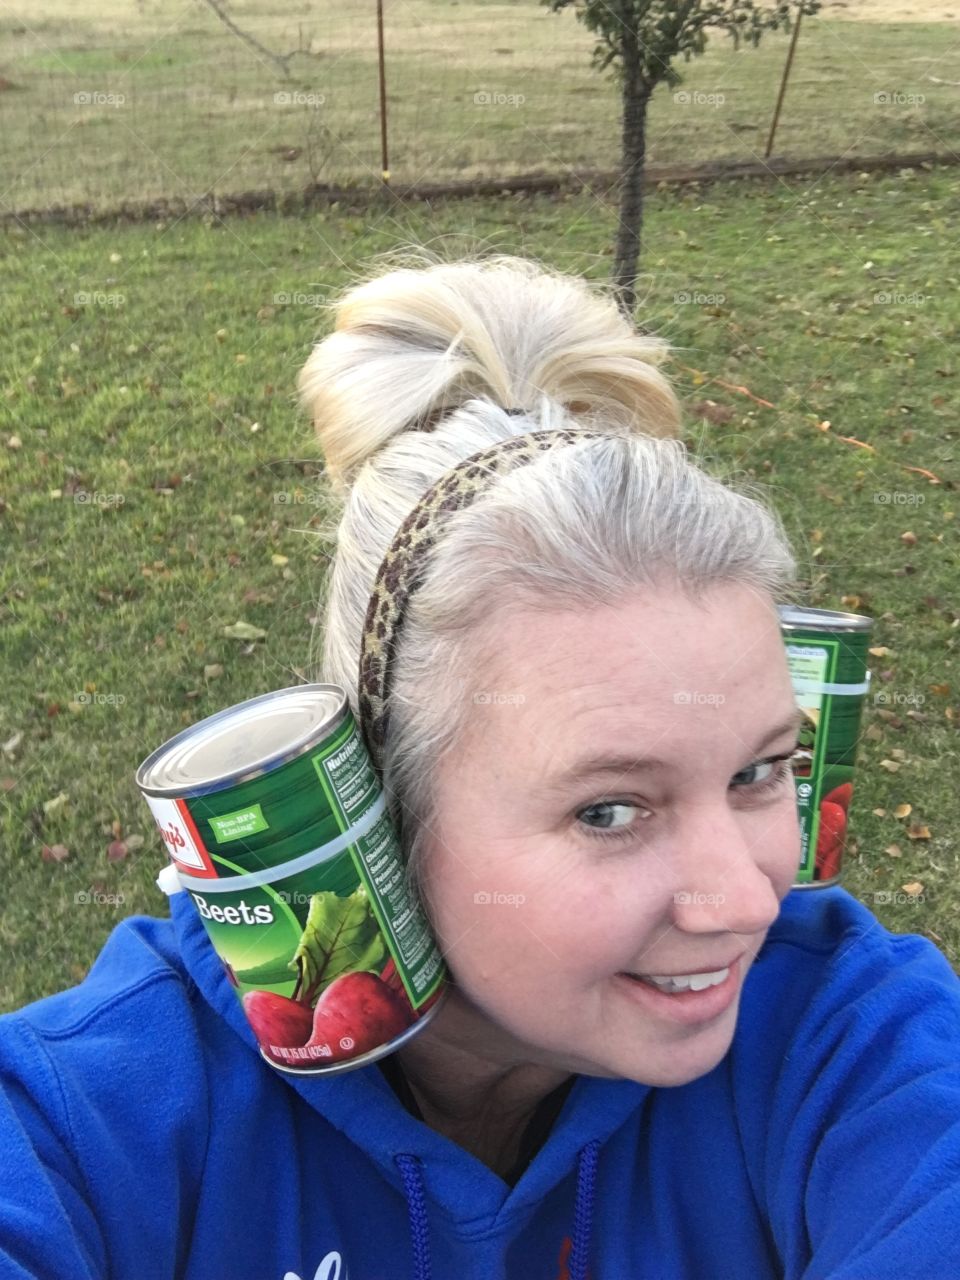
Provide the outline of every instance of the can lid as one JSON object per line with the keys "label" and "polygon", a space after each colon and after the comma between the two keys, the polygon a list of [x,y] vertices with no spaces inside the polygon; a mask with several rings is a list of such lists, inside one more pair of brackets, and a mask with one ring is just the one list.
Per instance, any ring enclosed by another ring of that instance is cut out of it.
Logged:
{"label": "can lid", "polygon": [[866,631],[873,627],[873,619],[869,616],[810,607],[780,604],[777,607],[781,625],[790,628],[835,631],[841,630]]}
{"label": "can lid", "polygon": [[305,684],[260,695],[208,717],[173,737],[143,761],[136,772],[136,783],[146,794],[178,796],[214,791],[260,775],[307,751],[339,718],[347,704],[344,690],[336,684]]}

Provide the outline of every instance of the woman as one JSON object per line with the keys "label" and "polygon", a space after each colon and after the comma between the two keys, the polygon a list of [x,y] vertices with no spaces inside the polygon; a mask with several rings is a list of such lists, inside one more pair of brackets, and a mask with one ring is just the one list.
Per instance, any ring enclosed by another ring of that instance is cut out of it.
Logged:
{"label": "woman", "polygon": [[790,759],[799,723],[774,604],[790,590],[796,568],[777,519],[760,503],[705,475],[676,441],[677,403],[658,367],[664,345],[636,335],[601,294],[519,260],[396,269],[348,292],[338,305],[336,331],[310,355],[299,385],[320,434],[331,482],[345,499],[327,605],[321,677],[345,686],[383,777],[409,866],[452,973],[451,992],[431,1023],[392,1056],[341,1075],[294,1079],[266,1064],[186,894],[171,897],[172,922],[139,917],[119,925],[82,985],[0,1020],[6,1091],[0,1122],[0,1276],[165,1277],[275,1280],[575,1280],[942,1277],[960,1275],[960,989],[947,959],[925,938],[893,935],[842,888],[790,893],[800,850]]}

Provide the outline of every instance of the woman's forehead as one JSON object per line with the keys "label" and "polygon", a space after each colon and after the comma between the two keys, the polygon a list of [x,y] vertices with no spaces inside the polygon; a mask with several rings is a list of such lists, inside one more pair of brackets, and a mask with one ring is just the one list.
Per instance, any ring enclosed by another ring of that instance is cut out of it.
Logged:
{"label": "woman's forehead", "polygon": [[501,633],[495,656],[471,694],[470,720],[487,750],[493,745],[506,758],[521,758],[538,770],[551,760],[573,765],[573,754],[596,746],[595,756],[619,752],[671,762],[705,743],[752,750],[762,735],[795,729],[797,714],[778,620],[762,601],[731,594],[722,607],[705,612],[688,602],[658,614],[656,605],[580,614],[532,614],[514,617]]}
{"label": "woman's forehead", "polygon": [[619,692],[636,696],[646,691],[656,700],[689,690],[692,668],[729,684],[748,679],[772,666],[778,675],[786,672],[786,656],[773,603],[744,587],[728,585],[712,592],[702,605],[675,591],[626,597],[621,603],[580,610],[523,609],[492,619],[484,635],[485,662],[481,665],[487,678],[495,676],[506,688],[513,681],[516,693],[556,691],[574,698],[607,688],[614,700]]}

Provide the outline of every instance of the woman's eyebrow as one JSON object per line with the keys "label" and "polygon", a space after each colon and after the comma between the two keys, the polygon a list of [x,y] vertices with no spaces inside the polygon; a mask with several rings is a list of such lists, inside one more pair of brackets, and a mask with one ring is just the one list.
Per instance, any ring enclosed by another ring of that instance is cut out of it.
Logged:
{"label": "woman's eyebrow", "polygon": [[[585,756],[560,773],[548,779],[546,789],[552,791],[565,789],[572,781],[607,773],[625,774],[646,771],[668,770],[674,767],[670,763],[654,757],[647,757],[614,752]],[[805,717],[798,707],[792,715],[765,733],[754,749],[754,753],[757,757],[769,744],[784,736],[797,733]]]}

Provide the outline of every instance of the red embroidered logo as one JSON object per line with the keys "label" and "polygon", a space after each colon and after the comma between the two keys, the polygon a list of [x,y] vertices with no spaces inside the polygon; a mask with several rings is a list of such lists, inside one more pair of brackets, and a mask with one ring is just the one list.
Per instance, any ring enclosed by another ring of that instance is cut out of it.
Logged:
{"label": "red embroidered logo", "polygon": [[[570,1255],[573,1247],[571,1238],[567,1235],[563,1240],[558,1258],[558,1267],[557,1280],[570,1280],[568,1265]],[[589,1271],[587,1273],[587,1280],[591,1280],[591,1275]]]}

